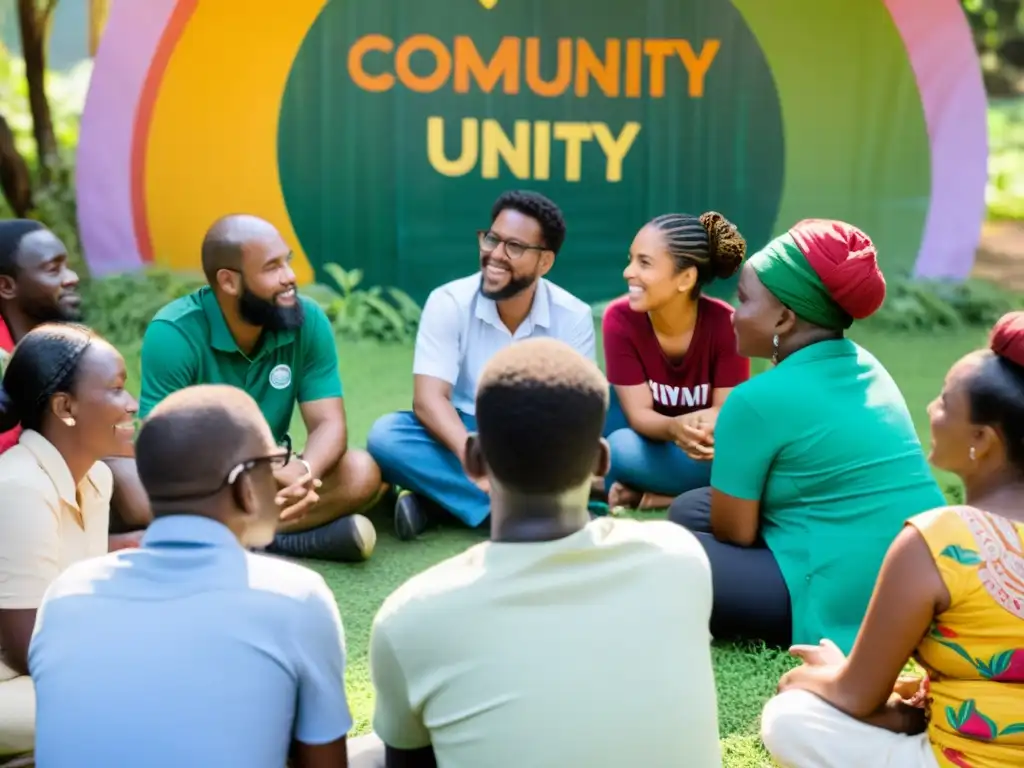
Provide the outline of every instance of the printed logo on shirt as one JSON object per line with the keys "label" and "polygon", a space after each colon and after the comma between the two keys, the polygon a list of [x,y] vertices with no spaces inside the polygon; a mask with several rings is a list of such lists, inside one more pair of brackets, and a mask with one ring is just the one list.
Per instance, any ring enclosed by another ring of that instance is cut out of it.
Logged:
{"label": "printed logo on shirt", "polygon": [[698,385],[692,388],[683,386],[671,386],[657,383],[649,380],[648,383],[651,389],[654,401],[662,406],[683,407],[702,407],[708,404],[710,385],[706,383]]}
{"label": "printed logo on shirt", "polygon": [[280,364],[272,369],[269,375],[269,383],[274,389],[281,390],[285,389],[291,384],[292,378],[292,372],[290,367],[286,364]]}

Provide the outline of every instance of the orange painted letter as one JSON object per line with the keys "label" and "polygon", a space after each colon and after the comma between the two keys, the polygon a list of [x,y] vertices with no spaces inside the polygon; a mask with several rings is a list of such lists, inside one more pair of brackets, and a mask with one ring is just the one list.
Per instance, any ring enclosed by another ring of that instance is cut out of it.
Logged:
{"label": "orange painted letter", "polygon": [[504,37],[489,62],[484,63],[472,38],[465,36],[456,36],[453,45],[454,68],[453,88],[457,93],[469,93],[471,75],[482,92],[489,93],[493,91],[499,80],[503,80],[503,91],[506,95],[519,93],[520,77],[520,39],[515,37]]}
{"label": "orange painted letter", "polygon": [[363,59],[368,51],[378,51],[389,54],[394,48],[394,44],[392,40],[384,35],[370,34],[357,39],[350,49],[348,56],[348,68],[351,79],[356,86],[365,91],[378,92],[384,92],[393,87],[395,80],[394,76],[387,72],[377,75],[369,75],[363,67]]}
{"label": "orange painted letter", "polygon": [[[452,58],[450,53],[441,41],[429,35],[417,34],[405,39],[398,49],[395,62],[395,71],[401,83],[411,90],[422,93],[431,93],[441,88],[450,76],[452,69]],[[418,51],[425,51],[431,53],[435,60],[435,65],[432,73],[426,76],[417,76],[410,67],[411,56]]]}

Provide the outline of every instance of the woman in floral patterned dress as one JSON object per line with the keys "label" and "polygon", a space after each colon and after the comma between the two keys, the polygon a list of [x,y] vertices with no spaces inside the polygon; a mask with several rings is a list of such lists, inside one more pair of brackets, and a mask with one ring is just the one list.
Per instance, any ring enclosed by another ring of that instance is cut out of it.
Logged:
{"label": "woman in floral patterned dress", "polygon": [[[957,474],[965,485],[966,505],[938,509],[913,517],[890,548],[882,567],[867,615],[848,659],[830,642],[790,649],[805,663],[782,677],[779,694],[765,708],[761,725],[765,744],[779,765],[794,768],[897,768],[1006,768],[1024,765],[1024,311],[1004,316],[992,332],[991,349],[972,353],[952,366],[939,397],[929,405],[933,465]],[[928,672],[916,694],[909,695],[895,684],[911,655]]]}

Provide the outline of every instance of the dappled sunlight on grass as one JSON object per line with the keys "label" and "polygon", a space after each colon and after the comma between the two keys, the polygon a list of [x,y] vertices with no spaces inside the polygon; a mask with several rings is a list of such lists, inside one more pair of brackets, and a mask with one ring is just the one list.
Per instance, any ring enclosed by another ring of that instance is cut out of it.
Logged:
{"label": "dappled sunlight on grass", "polygon": [[[389,509],[380,509],[373,515],[379,534],[377,551],[371,561],[356,566],[321,563],[308,563],[324,576],[336,596],[345,622],[349,656],[348,688],[357,734],[369,731],[372,712],[372,690],[367,663],[367,647],[372,618],[385,597],[410,576],[484,539],[481,532],[445,528],[429,530],[419,542],[401,543],[392,534]],[[761,708],[774,691],[780,675],[793,664],[785,652],[751,645],[716,644],[713,651],[719,701],[719,719],[726,768],[768,768],[772,764],[760,744],[759,721]],[[985,343],[986,334],[980,330],[936,335],[904,335],[854,330],[852,337],[880,359],[900,385],[923,441],[928,444],[926,405],[939,391],[946,371],[956,359]],[[351,445],[363,445],[372,422],[385,412],[412,407],[412,349],[404,346],[383,346],[365,343],[339,343],[339,358],[344,387]],[[129,350],[127,357],[135,388],[139,385],[137,356]],[[295,419],[293,435],[300,446],[305,438],[300,420]],[[658,517],[657,512],[638,517]]]}

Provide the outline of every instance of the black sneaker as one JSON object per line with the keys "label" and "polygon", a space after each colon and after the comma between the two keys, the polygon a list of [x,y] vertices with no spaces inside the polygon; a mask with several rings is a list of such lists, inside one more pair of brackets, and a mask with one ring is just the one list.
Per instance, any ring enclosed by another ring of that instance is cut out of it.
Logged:
{"label": "black sneaker", "polygon": [[353,563],[366,561],[372,554],[376,544],[376,531],[371,521],[363,515],[355,514],[342,517],[316,528],[301,532],[278,534],[266,551],[273,554],[296,558],[306,558]]}
{"label": "black sneaker", "polygon": [[394,524],[397,537],[403,541],[409,541],[415,539],[426,530],[429,520],[422,500],[410,491],[404,490],[399,493],[395,504],[394,513]]}

